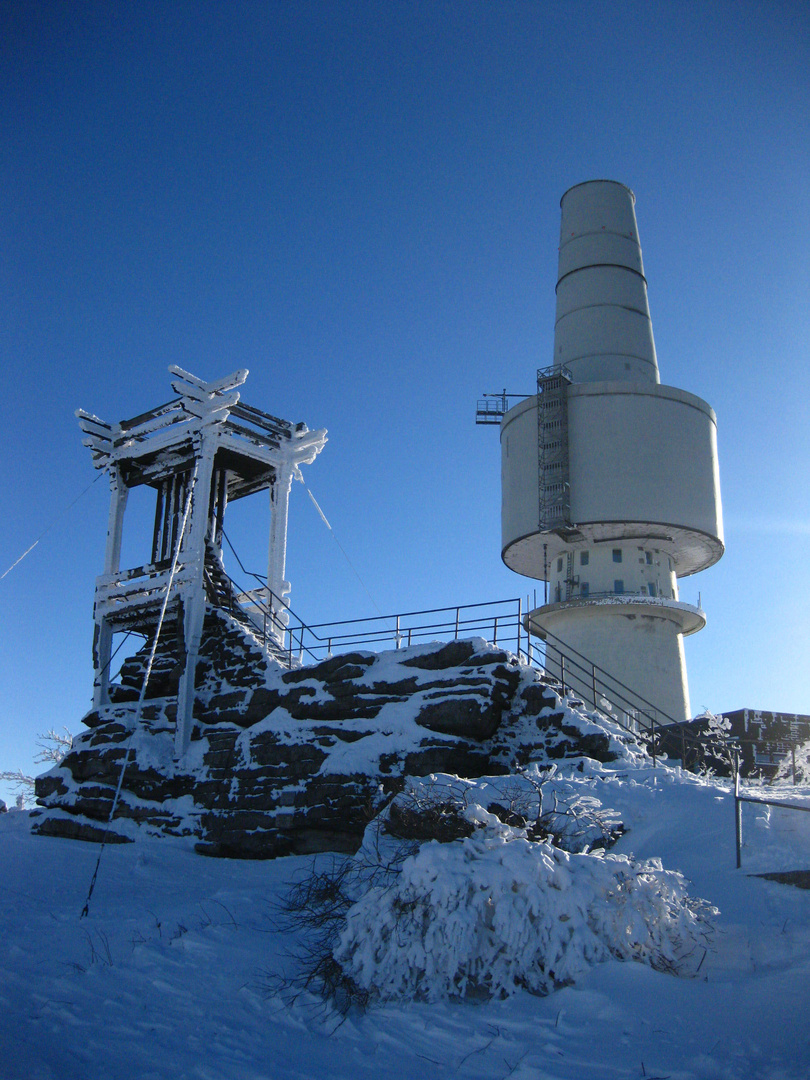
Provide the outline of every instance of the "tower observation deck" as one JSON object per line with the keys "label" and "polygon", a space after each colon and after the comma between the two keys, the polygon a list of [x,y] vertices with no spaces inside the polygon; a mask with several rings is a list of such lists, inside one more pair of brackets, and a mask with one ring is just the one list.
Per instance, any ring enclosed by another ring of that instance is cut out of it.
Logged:
{"label": "tower observation deck", "polygon": [[576,185],[563,195],[553,364],[538,372],[537,392],[508,410],[501,421],[502,469],[502,559],[516,573],[548,582],[547,602],[527,615],[527,629],[542,638],[548,631],[601,666],[676,720],[690,717],[690,708],[682,639],[706,625],[702,610],[679,601],[678,580],[714,564],[724,551],[714,411],[700,397],[660,383],[632,192],[621,183],[599,180]]}

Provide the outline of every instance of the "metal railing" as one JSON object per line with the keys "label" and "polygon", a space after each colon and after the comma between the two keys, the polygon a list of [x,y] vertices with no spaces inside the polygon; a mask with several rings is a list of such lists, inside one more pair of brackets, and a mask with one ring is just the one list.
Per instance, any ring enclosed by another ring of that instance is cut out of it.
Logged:
{"label": "metal railing", "polygon": [[648,747],[655,765],[658,757],[679,753],[684,769],[702,763],[707,753],[728,754],[728,745],[706,734],[695,735],[685,720],[676,719],[547,630],[544,642],[533,640],[528,632],[520,598],[418,610],[367,618],[308,624],[267,588],[262,577],[245,569],[226,537],[241,570],[262,586],[245,592],[221,569],[228,584],[228,607],[234,615],[247,623],[270,651],[292,668],[307,661],[316,663],[334,654],[364,647],[373,651],[402,648],[431,641],[480,636],[513,652],[521,660],[541,671],[548,681],[581,698],[583,703],[602,713]]}
{"label": "metal railing", "polygon": [[679,755],[683,768],[689,768],[701,764],[708,753],[728,755],[729,745],[707,734],[696,735],[691,729],[688,721],[674,718],[613,675],[548,631],[544,631],[546,639],[540,652],[542,661],[529,654],[529,661],[559,682],[564,692],[573,692],[587,704],[609,717],[620,727],[638,738],[647,745],[655,764],[658,756]]}
{"label": "metal railing", "polygon": [[[696,736],[685,721],[676,720],[547,630],[545,642],[535,643],[525,627],[521,598],[414,611],[367,618],[307,624],[283,603],[287,621],[283,626],[274,609],[282,603],[265,586],[245,592],[229,577],[218,560],[215,568],[207,567],[208,584],[213,599],[251,629],[275,657],[291,667],[303,664],[306,658],[315,663],[339,653],[363,647],[375,651],[388,648],[397,649],[431,641],[481,636],[514,652],[518,659],[541,671],[547,682],[558,687],[563,696],[575,695],[647,745],[655,768],[664,740],[669,750],[679,744],[682,766],[688,769],[691,750],[693,766],[702,763],[707,755],[729,755],[730,744],[704,734]],[[742,802],[746,802],[808,812],[810,806],[740,794],[739,753],[731,762],[734,779],[736,866],[741,867],[742,831]],[[261,576],[245,571],[237,556],[240,568],[261,583]]]}
{"label": "metal railing", "polygon": [[366,618],[309,624],[299,617],[282,598],[276,596],[267,587],[265,578],[245,568],[227,536],[222,534],[243,574],[258,583],[259,587],[246,590],[230,577],[217,558],[217,575],[228,582],[225,606],[237,617],[247,621],[265,644],[274,643],[286,656],[289,666],[309,660],[317,662],[338,652],[364,647],[373,651],[389,648],[397,649],[430,641],[479,636],[521,655],[528,644],[528,635],[523,626],[522,600],[518,598],[405,612]]}
{"label": "metal railing", "polygon": [[736,868],[741,868],[742,831],[742,802],[778,807],[785,809],[806,812],[810,812],[810,806],[804,806],[783,801],[743,795],[739,794],[739,773],[735,779],[735,791],[734,796],[735,808]]}
{"label": "metal railing", "polygon": [[787,802],[783,800],[768,799],[760,797],[748,796],[740,794],[740,774],[739,761],[735,769],[734,801],[735,808],[736,867],[741,869],[742,834],[742,803],[745,802],[777,807],[804,812],[810,812],[810,806]]}
{"label": "metal railing", "polygon": [[273,601],[280,606],[281,601],[265,588],[243,592],[229,577],[231,587],[226,597],[220,592],[220,605],[249,626],[272,652],[283,654],[289,668],[308,661],[316,663],[335,654],[362,648],[378,651],[391,648],[396,649],[439,640],[479,637],[508,649],[516,654],[522,654],[526,634],[522,626],[521,599],[514,599],[404,612],[367,618],[308,624],[284,603],[285,624],[278,618]]}
{"label": "metal railing", "polygon": [[521,599],[506,600],[419,610],[368,618],[300,626],[298,630],[298,646],[311,655],[325,656],[357,647],[397,649],[431,641],[481,636],[493,644],[508,648],[516,654],[521,653],[525,634],[522,627]]}

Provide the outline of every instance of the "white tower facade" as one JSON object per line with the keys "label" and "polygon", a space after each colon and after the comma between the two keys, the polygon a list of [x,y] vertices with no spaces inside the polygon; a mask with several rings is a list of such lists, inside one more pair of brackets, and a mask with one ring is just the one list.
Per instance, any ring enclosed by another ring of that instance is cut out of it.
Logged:
{"label": "white tower facade", "polygon": [[660,383],[632,192],[621,183],[599,180],[576,185],[563,195],[553,365],[538,372],[538,393],[509,410],[502,419],[502,557],[507,566],[521,574],[548,582],[546,602],[526,616],[531,633],[576,650],[659,709],[662,719],[682,720],[691,716],[682,639],[706,625],[702,610],[679,601],[678,579],[713,565],[724,553],[715,414],[706,402],[689,393]]}

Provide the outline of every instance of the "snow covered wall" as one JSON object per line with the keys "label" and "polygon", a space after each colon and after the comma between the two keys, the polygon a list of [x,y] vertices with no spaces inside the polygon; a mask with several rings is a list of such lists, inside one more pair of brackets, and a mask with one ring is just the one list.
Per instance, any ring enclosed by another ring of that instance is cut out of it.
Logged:
{"label": "snow covered wall", "polygon": [[127,661],[110,694],[111,704],[84,716],[86,729],[62,763],[38,779],[36,788],[41,810],[35,829],[42,834],[98,841],[103,836],[124,759],[129,755],[110,839],[126,842],[140,831],[193,836],[204,853],[257,859],[324,850],[355,852],[370,818],[403,786],[405,777],[441,772],[470,777],[507,773],[520,764],[586,757],[605,762],[642,753],[615,725],[564,700],[512,655],[479,639],[435,643],[381,653],[354,652],[288,671],[274,665],[250,634],[221,610],[208,610],[196,678],[195,722],[189,751],[179,762],[173,757],[178,663],[170,643],[159,648],[139,723],[136,710],[146,659],[144,651]]}

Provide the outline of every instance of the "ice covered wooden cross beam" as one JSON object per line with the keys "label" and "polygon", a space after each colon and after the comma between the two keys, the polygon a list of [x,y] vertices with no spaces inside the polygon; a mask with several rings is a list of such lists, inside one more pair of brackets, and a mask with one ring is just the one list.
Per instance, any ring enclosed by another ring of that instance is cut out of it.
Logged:
{"label": "ice covered wooden cross beam", "polygon": [[[226,597],[232,611],[235,603],[244,618],[255,620],[262,610],[262,639],[281,656],[287,622],[290,585],[285,576],[289,495],[293,478],[301,478],[300,467],[313,461],[326,442],[326,430],[310,431],[305,424],[285,421],[242,402],[239,390],[249,374],[245,369],[208,383],[179,367],[171,366],[172,388],[179,397],[131,419],[111,425],[80,409],[76,413],[96,467],[109,473],[111,496],[104,571],[97,580],[94,611],[95,708],[107,704],[113,634],[126,631],[152,635],[165,606],[164,635],[175,627],[183,669],[178,688],[176,751],[181,755],[189,742],[193,712],[195,671],[207,604],[218,605]],[[265,587],[235,596],[222,562],[223,518],[228,502],[265,490],[270,490],[269,546],[267,579]],[[155,492],[155,508],[151,550],[144,553],[142,565],[126,568],[120,566],[125,512],[130,489],[145,485]]]}

